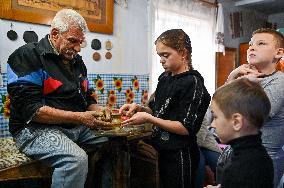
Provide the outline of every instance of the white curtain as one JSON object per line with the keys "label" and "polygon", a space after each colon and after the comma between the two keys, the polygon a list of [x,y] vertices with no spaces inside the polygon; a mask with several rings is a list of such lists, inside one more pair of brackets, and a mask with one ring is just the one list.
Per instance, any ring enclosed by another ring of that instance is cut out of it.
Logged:
{"label": "white curtain", "polygon": [[224,23],[223,8],[221,3],[218,3],[218,11],[217,18],[216,29],[215,34],[216,34],[215,38],[216,37],[215,41],[216,45],[216,52],[223,52],[223,55],[225,55],[224,37]]}
{"label": "white curtain", "polygon": [[114,2],[119,5],[119,6],[123,8],[127,8],[128,4],[128,0],[115,0]]}
{"label": "white curtain", "polygon": [[193,67],[201,73],[205,80],[205,84],[210,94],[213,94],[215,87],[215,37],[216,15],[216,8],[203,5],[195,1],[189,0],[150,0],[150,11],[149,18],[152,25],[152,29],[150,32],[150,37],[152,48],[151,54],[153,54],[152,61],[150,77],[150,92],[155,91],[157,84],[159,75],[164,71],[159,61],[159,57],[156,55],[154,41],[161,33],[169,29],[180,28],[184,30],[190,37],[193,51],[192,54],[192,59]]}

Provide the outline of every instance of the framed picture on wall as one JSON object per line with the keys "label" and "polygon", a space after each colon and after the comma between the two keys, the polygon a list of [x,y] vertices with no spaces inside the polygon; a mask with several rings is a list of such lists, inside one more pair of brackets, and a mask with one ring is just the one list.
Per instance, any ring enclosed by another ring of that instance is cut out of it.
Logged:
{"label": "framed picture on wall", "polygon": [[221,86],[225,83],[228,77],[228,76],[233,69],[235,69],[236,65],[236,57],[237,49],[235,48],[227,48],[226,46],[225,51],[225,55],[222,55],[224,54],[220,52],[216,52],[216,82],[215,80],[216,85],[216,89]]}
{"label": "framed picture on wall", "polygon": [[109,34],[112,34],[113,30],[113,12],[114,0],[46,0],[42,1],[38,0],[2,0],[0,6],[0,18],[25,22],[41,24],[50,25],[52,19],[57,11],[64,8],[71,8],[75,10],[81,14],[85,18],[88,25],[89,30],[93,32],[97,32]]}

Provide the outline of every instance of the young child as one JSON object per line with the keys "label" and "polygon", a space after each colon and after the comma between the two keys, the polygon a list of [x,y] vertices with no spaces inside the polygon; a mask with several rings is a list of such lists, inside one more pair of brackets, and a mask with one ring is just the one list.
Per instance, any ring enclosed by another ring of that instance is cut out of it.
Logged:
{"label": "young child", "polygon": [[203,79],[199,72],[193,69],[191,62],[191,56],[192,50],[189,36],[182,29],[174,29],[163,32],[157,39],[155,43],[157,53],[161,58],[160,62],[166,71],[160,76],[158,85],[154,95],[154,99],[149,102],[149,107],[141,106],[134,104],[127,104],[121,107],[120,112],[129,116],[136,112],[131,118],[121,123],[124,125],[135,125],[145,123],[151,123],[154,125],[152,137],[152,144],[158,152],[158,157],[160,180],[163,188],[167,188],[194,187],[195,176],[199,160],[199,151],[196,139],[196,135],[199,130],[205,113],[208,107],[210,100],[210,96],[204,85]]}
{"label": "young child", "polygon": [[207,186],[207,188],[219,187],[226,188],[273,188],[273,163],[262,144],[260,130],[264,123],[268,117],[271,107],[269,99],[260,85],[245,78],[241,78],[217,89],[213,96],[210,107],[214,118],[211,126],[215,127],[221,142],[232,146],[232,152],[230,160],[225,163],[223,169],[222,176],[218,178],[220,181],[218,186]]}
{"label": "young child", "polygon": [[263,88],[269,99],[271,104],[271,109],[269,119],[262,128],[262,142],[268,153],[273,161],[274,169],[274,187],[283,187],[283,185],[278,185],[280,180],[284,173],[284,153],[283,149],[284,143],[284,91],[283,87],[284,85],[284,73],[276,69],[277,64],[283,55],[284,53],[284,38],[282,34],[272,29],[259,29],[254,32],[251,39],[249,48],[247,51],[247,56],[248,64],[245,64],[232,71],[228,78],[228,82],[240,77],[246,77],[252,80],[258,81]]}

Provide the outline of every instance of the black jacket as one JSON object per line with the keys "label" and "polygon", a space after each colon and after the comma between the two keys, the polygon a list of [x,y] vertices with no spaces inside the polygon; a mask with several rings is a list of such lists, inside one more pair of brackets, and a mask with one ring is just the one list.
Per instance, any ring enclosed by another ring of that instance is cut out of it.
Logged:
{"label": "black jacket", "polygon": [[241,137],[236,139],[232,140],[228,143],[232,148],[226,148],[221,155],[218,161],[217,168],[217,183],[221,185],[222,188],[273,188],[273,164],[271,159],[262,145],[261,138],[261,134],[253,135]]}
{"label": "black jacket", "polygon": [[152,137],[153,144],[156,149],[161,150],[174,149],[178,149],[186,147],[192,144],[196,145],[196,135],[199,130],[204,116],[209,104],[210,100],[210,96],[205,87],[202,76],[195,70],[191,70],[186,72],[172,76],[170,74],[164,73],[159,77],[159,82],[156,90],[154,99],[149,102],[149,106],[153,112],[154,116],[163,119],[167,120],[178,121],[182,123],[184,127],[188,130],[189,135],[180,135],[168,132],[154,125],[154,131]]}

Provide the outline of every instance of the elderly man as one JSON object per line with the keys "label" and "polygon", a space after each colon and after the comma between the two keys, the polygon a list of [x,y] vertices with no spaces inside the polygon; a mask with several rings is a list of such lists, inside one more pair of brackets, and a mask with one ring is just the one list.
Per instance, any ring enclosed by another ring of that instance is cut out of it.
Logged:
{"label": "elderly man", "polygon": [[101,114],[104,109],[100,107],[91,95],[92,91],[88,86],[87,74],[87,70],[82,58],[78,53],[81,47],[87,27],[86,23],[83,17],[75,11],[70,9],[63,9],[56,14],[51,24],[50,34],[36,43],[29,43],[19,48],[9,56],[7,72],[8,76],[8,92],[11,97],[11,116],[9,124],[11,134],[13,135],[20,150],[32,158],[41,161],[54,169],[52,177],[52,187],[56,188],[60,187],[77,188],[84,187],[85,182],[88,170],[88,157],[85,151],[81,147],[93,145],[100,145],[108,140],[107,138],[97,136],[89,129],[105,122],[97,121],[95,116]]}

